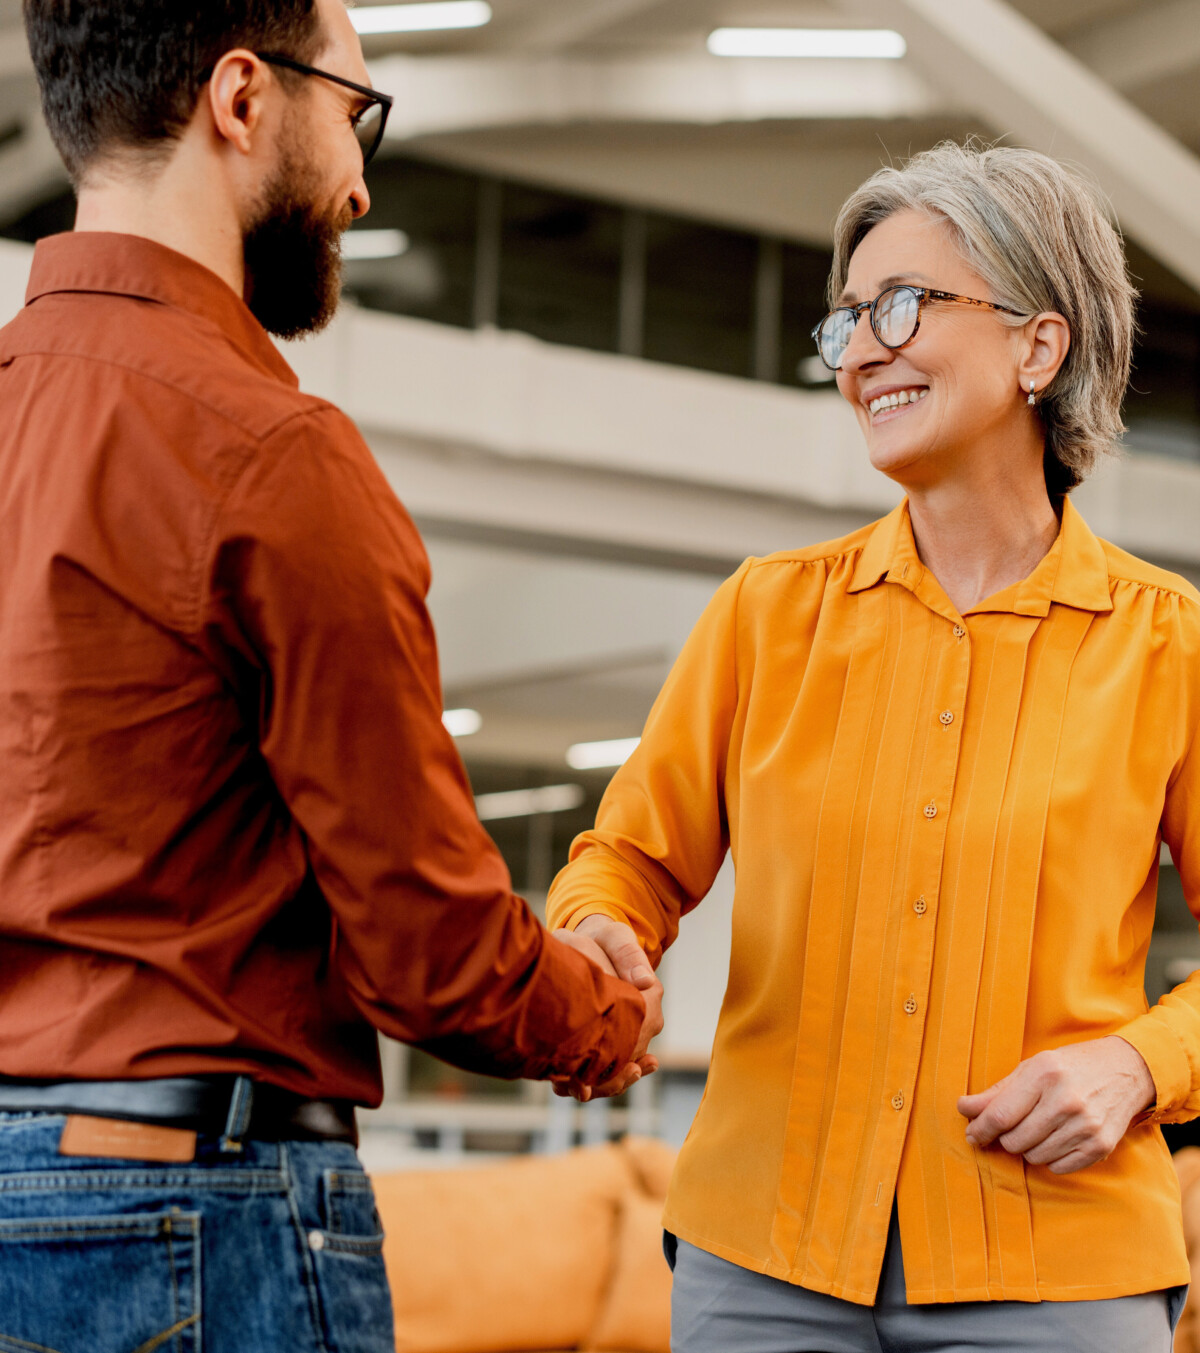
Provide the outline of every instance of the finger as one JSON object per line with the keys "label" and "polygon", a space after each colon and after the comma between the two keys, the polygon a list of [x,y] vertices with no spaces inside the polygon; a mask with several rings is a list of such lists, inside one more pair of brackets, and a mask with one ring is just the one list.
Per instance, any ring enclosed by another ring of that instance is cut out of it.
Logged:
{"label": "finger", "polygon": [[989,1145],[1002,1135],[1011,1131],[1026,1118],[1038,1102],[1041,1092],[1031,1077],[1026,1077],[1019,1070],[983,1110],[971,1121],[966,1130],[966,1138],[973,1144],[981,1146]]}
{"label": "finger", "polygon": [[637,1060],[637,1064],[641,1069],[643,1076],[651,1075],[657,1072],[660,1068],[660,1064],[658,1058],[650,1054],[646,1054]]}
{"label": "finger", "polygon": [[991,1102],[1000,1089],[998,1084],[978,1093],[959,1097],[957,1104],[957,1110],[963,1116],[969,1119],[975,1119]]}
{"label": "finger", "polygon": [[594,1092],[597,1098],[611,1098],[623,1094],[639,1081],[643,1074],[640,1067],[637,1063],[629,1063],[620,1074],[602,1085],[595,1088]]}
{"label": "finger", "polygon": [[1068,1174],[1088,1167],[1104,1157],[1080,1151],[1075,1151],[1049,1165],[1049,1170],[1057,1175]]}
{"label": "finger", "polygon": [[1043,1140],[1021,1154],[1031,1164],[1048,1166],[1075,1153],[1090,1155],[1093,1161],[1100,1158],[1100,1149],[1077,1125],[1067,1124],[1058,1130],[1046,1135]]}
{"label": "finger", "polygon": [[[1013,1155],[1024,1155],[1039,1148],[1043,1144],[1056,1137],[1061,1141],[1060,1133],[1068,1132],[1070,1115],[1043,1098],[1027,1116],[1012,1129],[1001,1134],[997,1140],[1003,1149]],[[1070,1145],[1077,1144],[1074,1138]]]}

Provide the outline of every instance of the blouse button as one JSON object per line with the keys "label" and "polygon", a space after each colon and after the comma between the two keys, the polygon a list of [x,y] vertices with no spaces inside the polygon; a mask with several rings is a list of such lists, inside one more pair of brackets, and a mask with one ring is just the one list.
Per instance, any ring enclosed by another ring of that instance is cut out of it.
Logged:
{"label": "blouse button", "polygon": [[914,911],[919,915],[924,915],[927,910],[928,905],[923,895],[917,898],[913,904]]}
{"label": "blouse button", "polygon": [[898,1092],[891,1098],[891,1105],[895,1111],[899,1111],[903,1109],[905,1102],[903,1092]]}
{"label": "blouse button", "polygon": [[918,1007],[915,995],[910,994],[904,1004],[905,1013],[911,1016],[916,1013]]}
{"label": "blouse button", "polygon": [[926,818],[932,820],[937,816],[938,809],[934,802],[931,802],[926,805],[923,811]]}
{"label": "blouse button", "polygon": [[939,718],[942,725],[948,727],[954,722],[954,715],[952,711],[946,710],[941,713]]}
{"label": "blouse button", "polygon": [[953,633],[956,639],[961,640],[965,635],[966,631],[964,627],[956,624],[953,628]]}

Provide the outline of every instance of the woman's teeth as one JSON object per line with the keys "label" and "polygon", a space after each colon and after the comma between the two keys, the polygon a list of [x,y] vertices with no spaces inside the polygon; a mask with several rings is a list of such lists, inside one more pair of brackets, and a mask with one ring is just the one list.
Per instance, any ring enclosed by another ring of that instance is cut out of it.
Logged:
{"label": "woman's teeth", "polygon": [[915,388],[910,390],[905,390],[881,396],[871,401],[868,406],[869,410],[872,415],[882,411],[917,402],[928,394],[928,388]]}

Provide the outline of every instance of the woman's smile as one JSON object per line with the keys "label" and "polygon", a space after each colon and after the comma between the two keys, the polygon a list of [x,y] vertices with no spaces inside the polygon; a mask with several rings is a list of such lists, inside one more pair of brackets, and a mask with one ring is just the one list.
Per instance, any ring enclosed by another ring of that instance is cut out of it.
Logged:
{"label": "woman's smile", "polygon": [[908,386],[891,386],[864,393],[862,402],[870,414],[872,425],[891,420],[912,410],[915,405],[925,399],[929,392],[928,386],[912,385]]}

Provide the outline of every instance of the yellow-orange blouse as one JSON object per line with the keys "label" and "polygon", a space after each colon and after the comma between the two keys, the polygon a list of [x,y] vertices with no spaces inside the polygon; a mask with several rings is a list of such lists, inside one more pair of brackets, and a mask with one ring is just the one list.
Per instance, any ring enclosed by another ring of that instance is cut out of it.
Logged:
{"label": "yellow-orange blouse", "polygon": [[[1200,595],[1185,582],[1096,539],[1068,500],[1056,545],[1027,579],[960,615],[916,554],[907,506],[840,541],[748,562],[715,594],[653,708],[640,749],[612,781],[593,831],[580,836],[550,895],[550,924],[573,926],[592,912],[630,921],[655,962],[732,849],[736,875],[731,968],[705,1095],[673,1180],[664,1224],[679,1236],[738,1265],[862,1304],[874,1300],[894,1196],[898,1201],[909,1301],[1107,1299],[1188,1281],[1175,1173],[1156,1123],[1200,1113],[1200,980],[1191,979],[1148,1012],[1142,978],[1155,907],[1160,838],[1168,843],[1194,910],[1200,906]],[[1132,1127],[1108,1161],[1066,1176],[966,1142],[957,1097],[985,1088],[1042,1049],[1118,1033],[1143,1054],[1158,1089],[1153,1116]]]}

